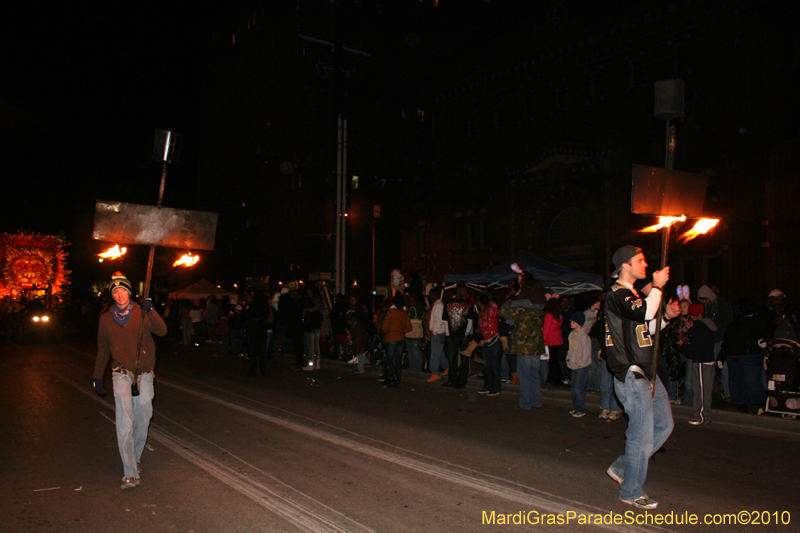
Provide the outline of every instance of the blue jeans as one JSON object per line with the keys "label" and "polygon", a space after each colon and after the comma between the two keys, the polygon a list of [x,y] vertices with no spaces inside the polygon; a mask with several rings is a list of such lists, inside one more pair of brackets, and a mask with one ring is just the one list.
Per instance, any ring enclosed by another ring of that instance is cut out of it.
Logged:
{"label": "blue jeans", "polygon": [[598,350],[592,349],[592,363],[589,367],[588,373],[587,388],[593,390],[600,389],[601,372],[606,363],[598,358]]}
{"label": "blue jeans", "polygon": [[540,386],[543,387],[547,382],[549,375],[549,360],[541,361],[541,355],[540,358],[540,365],[539,369],[540,379]]}
{"label": "blue jeans", "polygon": [[365,365],[367,360],[368,352],[363,352],[356,355],[357,361],[357,368],[358,372],[364,372],[365,370]]}
{"label": "blue jeans", "polygon": [[620,407],[617,401],[614,391],[614,377],[612,373],[608,368],[605,361],[601,361],[602,365],[602,371],[600,377],[600,381],[601,399],[600,404],[601,410],[615,411],[619,411]]}
{"label": "blue jeans", "polygon": [[626,431],[625,453],[617,458],[610,468],[623,480],[620,489],[620,499],[625,500],[637,499],[645,495],[644,484],[646,479],[649,459],[666,441],[672,432],[674,424],[666,390],[657,376],[655,383],[655,397],[651,392],[649,380],[636,378],[633,371],[629,369],[626,374],[624,383],[614,378],[615,391],[629,419],[628,427]]}
{"label": "blue jeans", "polygon": [[571,370],[571,394],[573,403],[573,407],[576,412],[586,414],[586,408],[585,404],[587,383],[591,365],[583,368]]}
{"label": "blue jeans", "polygon": [[321,357],[320,344],[320,329],[316,329],[314,330],[304,332],[304,353],[310,357]]}
{"label": "blue jeans", "polygon": [[421,350],[422,342],[422,338],[413,339],[409,338],[405,338],[405,345],[408,352],[409,362],[409,371],[420,372],[422,371],[422,354]]}
{"label": "blue jeans", "polygon": [[402,365],[402,360],[404,340],[385,343],[386,363],[386,367],[388,371],[388,378],[392,380],[399,381],[401,377]]}
{"label": "blue jeans", "polygon": [[118,445],[123,464],[125,477],[139,477],[137,466],[140,459],[147,440],[149,425],[153,413],[152,400],[154,396],[153,375],[149,372],[141,376],[139,385],[140,395],[135,397],[131,396],[131,380],[126,373],[112,372],[112,376],[116,414],[116,426]]}
{"label": "blue jeans", "polygon": [[502,344],[498,338],[495,338],[495,342],[491,345],[485,344],[482,349],[482,353],[485,360],[484,375],[484,384],[483,389],[492,392],[501,392],[502,351]]}
{"label": "blue jeans", "polygon": [[763,356],[756,354],[746,355],[728,356],[727,361],[730,369],[729,376],[730,380],[731,402],[736,406],[749,404],[758,405],[764,405],[768,396],[761,381],[763,369]]}
{"label": "blue jeans", "polygon": [[516,356],[517,362],[517,371],[519,382],[519,405],[521,409],[529,410],[533,407],[538,408],[542,406],[542,401],[540,373],[540,367],[541,365],[540,356]]}
{"label": "blue jeans", "polygon": [[189,346],[192,342],[193,330],[193,326],[191,320],[186,320],[182,322],[182,330],[183,344]]}
{"label": "blue jeans", "polygon": [[502,375],[502,379],[509,379],[511,378],[510,374],[512,373],[517,374],[517,358],[515,355],[507,354],[503,354]]}
{"label": "blue jeans", "polygon": [[449,368],[449,363],[444,353],[444,345],[446,334],[435,334],[431,336],[431,350],[430,369],[433,374],[440,375],[440,368],[447,369]]}

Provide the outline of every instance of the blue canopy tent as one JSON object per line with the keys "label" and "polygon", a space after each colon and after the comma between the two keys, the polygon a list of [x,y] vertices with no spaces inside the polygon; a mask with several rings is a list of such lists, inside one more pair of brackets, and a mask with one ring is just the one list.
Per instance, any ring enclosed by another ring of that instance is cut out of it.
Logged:
{"label": "blue canopy tent", "polygon": [[459,281],[463,281],[472,286],[487,287],[493,285],[505,285],[518,275],[511,270],[511,265],[515,263],[525,271],[530,272],[538,281],[546,291],[563,295],[571,295],[598,290],[603,290],[603,280],[600,275],[583,272],[550,262],[526,250],[521,250],[505,262],[496,266],[481,274],[447,274],[444,278],[445,285],[453,284]]}

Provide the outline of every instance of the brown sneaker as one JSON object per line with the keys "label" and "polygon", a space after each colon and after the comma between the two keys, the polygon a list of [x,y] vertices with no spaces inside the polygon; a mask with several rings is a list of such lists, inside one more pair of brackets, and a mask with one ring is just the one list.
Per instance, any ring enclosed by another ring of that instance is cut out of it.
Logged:
{"label": "brown sneaker", "polygon": [[437,381],[441,379],[441,377],[437,374],[432,374],[428,380],[425,381],[428,383],[432,383]]}
{"label": "brown sneaker", "polygon": [[128,477],[123,477],[122,482],[121,489],[124,490],[134,488],[140,484],[140,479],[137,477],[130,476]]}

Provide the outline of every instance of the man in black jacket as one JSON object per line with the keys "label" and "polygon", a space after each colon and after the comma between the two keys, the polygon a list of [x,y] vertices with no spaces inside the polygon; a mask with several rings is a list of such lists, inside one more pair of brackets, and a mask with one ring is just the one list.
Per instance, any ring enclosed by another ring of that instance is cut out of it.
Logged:
{"label": "man in black jacket", "polygon": [[[669,267],[653,273],[653,285],[647,298],[642,299],[633,287],[634,281],[646,278],[647,263],[641,249],[629,245],[618,249],[613,256],[616,269],[612,276],[620,278],[607,293],[604,303],[607,330],[606,351],[609,365],[615,377],[614,382],[616,394],[629,418],[624,455],[620,456],[607,470],[608,475],[620,484],[620,502],[644,509],[655,509],[659,504],[645,494],[643,486],[646,479],[648,462],[653,452],[661,447],[670,435],[674,425],[667,393],[660,379],[654,375],[654,349],[652,336],[667,324],[654,324],[661,301],[663,286],[669,281]],[[666,315],[668,320],[680,314],[677,302],[670,302]]]}

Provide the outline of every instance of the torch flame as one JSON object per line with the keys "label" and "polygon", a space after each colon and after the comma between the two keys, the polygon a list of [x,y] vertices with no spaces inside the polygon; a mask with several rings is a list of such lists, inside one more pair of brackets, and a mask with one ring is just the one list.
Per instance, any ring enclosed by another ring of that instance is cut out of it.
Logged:
{"label": "torch flame", "polygon": [[189,253],[184,255],[173,263],[173,267],[181,266],[192,266],[199,261],[199,256]]}
{"label": "torch flame", "polygon": [[127,248],[124,247],[120,248],[119,245],[116,245],[111,248],[99,254],[97,254],[100,258],[100,263],[105,259],[117,259],[123,255],[127,252]]}
{"label": "torch flame", "polygon": [[669,226],[676,222],[681,222],[686,220],[686,215],[681,215],[680,217],[666,216],[660,216],[658,224],[639,230],[639,232],[645,232],[649,233],[658,231],[658,230]]}
{"label": "torch flame", "polygon": [[716,226],[719,222],[719,219],[704,219],[699,220],[692,229],[686,232],[679,237],[684,243],[693,239],[702,234],[706,233]]}

